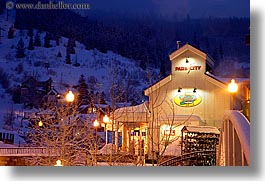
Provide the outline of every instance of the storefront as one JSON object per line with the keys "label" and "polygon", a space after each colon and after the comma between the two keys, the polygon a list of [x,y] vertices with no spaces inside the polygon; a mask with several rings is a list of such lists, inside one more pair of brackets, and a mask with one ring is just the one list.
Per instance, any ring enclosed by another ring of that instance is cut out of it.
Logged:
{"label": "storefront", "polygon": [[231,109],[231,96],[227,89],[227,83],[220,80],[210,73],[214,65],[213,60],[205,53],[188,44],[186,44],[171,54],[170,57],[172,68],[172,73],[168,76],[145,90],[144,93],[150,100],[138,106],[128,107],[122,108],[115,111],[115,120],[119,123],[123,138],[122,149],[128,151],[130,150],[136,154],[146,154],[151,155],[158,154],[164,151],[167,146],[180,138],[182,128],[187,125],[198,126],[205,125],[219,128],[225,111]]}

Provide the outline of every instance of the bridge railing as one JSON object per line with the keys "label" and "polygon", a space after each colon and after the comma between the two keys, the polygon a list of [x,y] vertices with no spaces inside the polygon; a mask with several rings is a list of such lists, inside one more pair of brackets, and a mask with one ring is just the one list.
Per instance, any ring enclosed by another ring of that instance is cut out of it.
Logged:
{"label": "bridge railing", "polygon": [[216,156],[216,150],[206,150],[202,151],[197,151],[189,153],[174,157],[159,164],[157,165],[160,166],[191,166],[195,165],[206,166],[215,166],[216,164],[216,160],[214,159]]}
{"label": "bridge railing", "polygon": [[57,151],[54,149],[48,149],[45,147],[0,147],[0,156],[46,156],[50,155],[53,156],[58,155],[58,151]]}
{"label": "bridge railing", "polygon": [[232,110],[225,112],[224,116],[220,133],[220,137],[219,148],[217,159],[217,164],[220,166],[249,166],[250,164],[250,123],[249,121],[241,112],[233,110]]}

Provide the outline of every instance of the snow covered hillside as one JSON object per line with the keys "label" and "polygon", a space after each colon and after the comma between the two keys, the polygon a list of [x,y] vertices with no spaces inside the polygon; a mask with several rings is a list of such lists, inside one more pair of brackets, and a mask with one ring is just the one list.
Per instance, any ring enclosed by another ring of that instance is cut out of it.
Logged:
{"label": "snow covered hillside", "polygon": [[[38,30],[33,30],[33,36],[39,33],[42,46],[38,47],[34,46],[34,50],[28,50],[30,38],[28,34],[28,30],[23,30],[15,29],[13,39],[8,39],[8,33],[10,28],[14,23],[14,14],[11,14],[8,21],[6,21],[6,15],[4,12],[0,17],[1,38],[0,51],[0,67],[1,79],[6,81],[0,83],[0,95],[1,99],[0,108],[0,129],[2,125],[3,114],[12,108],[15,109],[20,109],[22,105],[14,105],[11,99],[10,91],[12,87],[15,87],[21,84],[27,76],[32,76],[40,81],[44,81],[52,77],[53,87],[61,93],[64,93],[78,83],[79,77],[83,74],[87,82],[94,81],[94,88],[98,91],[103,91],[108,99],[111,87],[115,84],[126,89],[127,89],[129,95],[140,102],[143,97],[143,91],[146,86],[147,88],[147,71],[145,71],[138,65],[137,61],[123,57],[110,51],[106,53],[102,53],[95,49],[93,50],[87,50],[84,45],[80,44],[79,42],[75,42],[75,54],[70,54],[72,64],[66,64],[66,48],[68,41],[68,37],[60,37],[58,45],[55,40],[50,40],[50,48],[45,48],[44,44],[46,32],[38,32]],[[25,50],[24,52],[26,56],[23,58],[16,58],[17,46],[20,39],[23,41]]]}

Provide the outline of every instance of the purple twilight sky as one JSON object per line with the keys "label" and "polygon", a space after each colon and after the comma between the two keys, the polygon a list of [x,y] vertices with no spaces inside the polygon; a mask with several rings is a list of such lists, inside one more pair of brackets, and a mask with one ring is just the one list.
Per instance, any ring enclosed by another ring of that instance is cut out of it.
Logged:
{"label": "purple twilight sky", "polygon": [[250,17],[250,0],[80,0],[78,1],[89,2],[91,5],[91,9],[97,9],[111,12],[112,11],[120,11],[130,13],[139,13],[150,12],[157,13],[168,16],[176,15],[180,17],[186,17],[187,14],[194,18],[207,17],[211,16],[216,17],[227,17],[231,16],[242,17]]}

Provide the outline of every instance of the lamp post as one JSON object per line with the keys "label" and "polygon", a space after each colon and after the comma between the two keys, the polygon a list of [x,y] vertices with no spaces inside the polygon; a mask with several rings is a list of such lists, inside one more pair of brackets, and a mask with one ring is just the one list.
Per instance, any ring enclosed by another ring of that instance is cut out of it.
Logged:
{"label": "lamp post", "polygon": [[99,124],[98,120],[95,120],[93,124],[96,130],[96,145],[97,143],[97,129],[99,125]]}
{"label": "lamp post", "polygon": [[[61,129],[62,130],[61,143],[61,159],[63,160],[57,160],[56,162],[57,166],[62,166],[62,162],[63,164],[65,160],[64,161],[65,148],[65,144],[66,130],[64,121],[65,121],[64,119],[60,119],[59,129],[61,133]],[[72,91],[68,91],[68,92],[65,97],[66,101],[69,103],[67,112],[66,116],[70,116],[69,115],[71,111],[71,103],[73,103],[75,99],[75,96]]]}
{"label": "lamp post", "polygon": [[106,146],[108,142],[107,128],[107,123],[109,122],[109,118],[106,114],[103,118],[103,122],[105,123],[105,127],[106,137]]}
{"label": "lamp post", "polygon": [[228,91],[231,93],[232,97],[232,110],[234,110],[235,94],[238,90],[238,85],[233,78],[230,83],[228,85]]}
{"label": "lamp post", "polygon": [[94,128],[95,127],[96,132],[95,135],[96,133],[95,140],[95,162],[97,166],[97,149],[98,151],[97,142],[97,129],[100,124],[99,123],[97,119],[96,119],[93,124]]}

